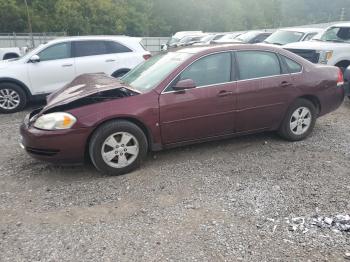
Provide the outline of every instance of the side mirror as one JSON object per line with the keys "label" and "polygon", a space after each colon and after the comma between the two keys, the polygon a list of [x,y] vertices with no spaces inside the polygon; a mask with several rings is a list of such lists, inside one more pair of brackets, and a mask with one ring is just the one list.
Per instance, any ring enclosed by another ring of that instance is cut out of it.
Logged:
{"label": "side mirror", "polygon": [[33,55],[30,59],[29,61],[32,63],[36,63],[40,62],[40,57],[37,55]]}
{"label": "side mirror", "polygon": [[181,80],[177,82],[173,88],[175,91],[183,91],[187,89],[191,89],[196,88],[196,83],[191,79],[183,79],[185,80]]}
{"label": "side mirror", "polygon": [[350,66],[346,68],[344,72],[344,79],[346,82],[350,82]]}

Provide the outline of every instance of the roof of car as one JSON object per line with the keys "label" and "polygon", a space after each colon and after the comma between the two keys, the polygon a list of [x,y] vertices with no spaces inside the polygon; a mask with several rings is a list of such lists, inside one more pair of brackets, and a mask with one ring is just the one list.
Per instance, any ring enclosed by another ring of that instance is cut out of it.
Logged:
{"label": "roof of car", "polygon": [[218,44],[214,45],[198,46],[193,46],[175,49],[172,49],[171,52],[175,52],[193,54],[209,53],[216,52],[232,50],[263,50],[276,51],[274,52],[281,50],[281,48],[272,46],[266,46],[251,44],[243,44],[240,43],[236,44]]}
{"label": "roof of car", "polygon": [[121,35],[97,35],[95,36],[80,36],[62,37],[58,38],[51,41],[50,42],[50,43],[54,43],[56,42],[58,43],[66,41],[74,41],[83,40],[81,41],[88,40],[125,40],[123,41],[139,39],[141,40],[141,38],[132,37]]}
{"label": "roof of car", "polygon": [[289,28],[282,28],[279,30],[288,31],[292,31],[305,33],[314,32],[321,32],[325,29],[319,28],[310,28],[296,27],[293,27]]}
{"label": "roof of car", "polygon": [[332,27],[350,27],[350,22],[346,22],[342,23],[336,24],[329,26]]}

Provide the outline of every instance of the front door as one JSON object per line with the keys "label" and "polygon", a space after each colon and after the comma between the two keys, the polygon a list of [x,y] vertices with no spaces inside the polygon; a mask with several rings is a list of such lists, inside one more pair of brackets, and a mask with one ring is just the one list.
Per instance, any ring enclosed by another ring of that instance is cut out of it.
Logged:
{"label": "front door", "polygon": [[[225,52],[206,56],[198,60],[185,69],[176,79],[160,96],[160,121],[163,144],[170,144],[191,141],[234,133],[234,121],[236,101],[235,92],[236,83],[232,81],[232,56],[230,52]],[[182,92],[177,92],[172,90],[172,86],[177,82],[186,79],[193,79],[197,87],[193,89],[189,89]]]}
{"label": "front door", "polygon": [[59,43],[48,47],[36,55],[40,56],[40,62],[28,62],[27,65],[28,74],[30,79],[31,87],[33,95],[51,93],[63,87],[70,82],[75,78],[75,66],[74,59],[71,55],[71,42],[67,42],[63,43]]}

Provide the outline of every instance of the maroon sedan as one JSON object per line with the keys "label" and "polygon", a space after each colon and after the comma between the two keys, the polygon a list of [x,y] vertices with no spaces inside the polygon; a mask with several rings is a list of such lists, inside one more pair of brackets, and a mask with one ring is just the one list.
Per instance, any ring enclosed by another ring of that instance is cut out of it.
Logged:
{"label": "maroon sedan", "polygon": [[250,45],[224,45],[219,46],[187,48],[157,55],[143,63],[119,80],[98,74],[80,76],[69,85],[49,97],[47,106],[29,114],[21,128],[22,144],[26,151],[35,158],[55,162],[80,162],[89,157],[99,171],[115,175],[130,172],[139,166],[148,151],[157,151],[162,149],[257,132],[277,130],[281,136],[290,141],[297,141],[305,138],[312,132],[317,118],[338,108],[344,99],[343,78],[341,71],[337,67],[315,65],[285,50],[273,47]]}

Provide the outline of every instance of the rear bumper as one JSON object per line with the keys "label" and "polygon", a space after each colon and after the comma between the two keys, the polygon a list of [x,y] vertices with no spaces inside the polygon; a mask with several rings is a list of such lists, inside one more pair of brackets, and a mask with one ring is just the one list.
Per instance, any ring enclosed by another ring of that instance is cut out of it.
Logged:
{"label": "rear bumper", "polygon": [[346,94],[346,86],[344,85],[341,87],[333,88],[329,88],[326,90],[324,92],[321,99],[321,109],[320,116],[322,116],[333,111],[334,111],[340,107],[344,100],[344,98]]}
{"label": "rear bumper", "polygon": [[24,123],[20,128],[21,138],[20,144],[23,149],[31,156],[36,159],[56,163],[79,163],[84,162],[85,158],[86,144],[91,133],[91,129],[78,129],[54,131],[49,131],[41,130],[28,126]]}

